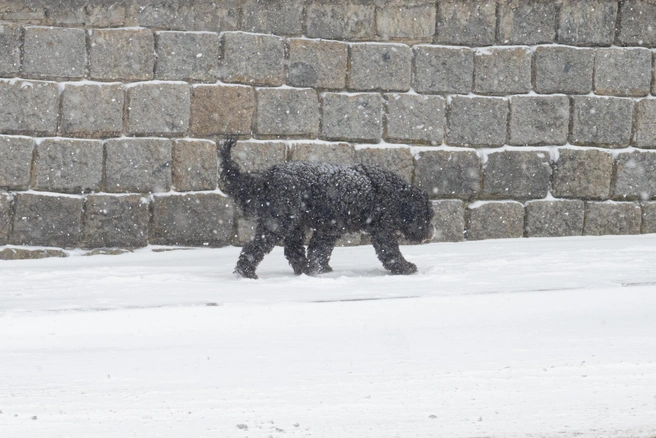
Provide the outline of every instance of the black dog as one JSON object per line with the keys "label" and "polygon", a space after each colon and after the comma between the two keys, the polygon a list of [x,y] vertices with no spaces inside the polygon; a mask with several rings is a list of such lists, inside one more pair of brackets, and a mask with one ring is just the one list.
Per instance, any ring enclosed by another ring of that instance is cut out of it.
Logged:
{"label": "black dog", "polygon": [[[374,166],[361,164],[349,166],[303,162],[288,162],[270,167],[262,172],[243,173],[231,157],[231,148],[237,143],[235,138],[227,140],[220,149],[222,164],[220,177],[224,189],[236,202],[248,216],[256,216],[258,220],[254,239],[243,247],[235,271],[245,277],[257,279],[256,268],[266,254],[282,241],[285,255],[297,275],[304,274],[313,275],[333,271],[328,263],[336,241],[346,232],[366,231],[371,235],[373,246],[384,267],[394,274],[411,274],[417,271],[416,266],[405,260],[399,250],[397,236],[399,232],[412,242],[422,242],[432,239],[434,231],[431,221],[433,211],[428,196],[422,191],[393,173]],[[308,230],[313,230],[306,257],[304,238]]]}

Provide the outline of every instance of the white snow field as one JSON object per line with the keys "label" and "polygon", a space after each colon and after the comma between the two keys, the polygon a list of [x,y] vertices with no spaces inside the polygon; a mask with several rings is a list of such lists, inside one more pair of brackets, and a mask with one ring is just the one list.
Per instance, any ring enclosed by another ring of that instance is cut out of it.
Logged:
{"label": "white snow field", "polygon": [[370,247],[336,248],[332,261],[333,273],[315,278],[294,276],[278,247],[259,268],[260,280],[237,279],[232,273],[239,248],[155,252],[150,247],[126,255],[82,257],[79,251],[64,259],[0,262],[0,438],[9,437],[359,437],[656,437],[656,234],[643,236],[505,240],[435,244],[402,248],[406,258],[418,264],[420,273],[412,276],[388,276]]}

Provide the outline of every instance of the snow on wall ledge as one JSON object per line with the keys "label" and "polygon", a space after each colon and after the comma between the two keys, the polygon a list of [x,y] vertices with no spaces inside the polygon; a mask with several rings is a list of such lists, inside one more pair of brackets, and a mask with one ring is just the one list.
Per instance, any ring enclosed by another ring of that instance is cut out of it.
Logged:
{"label": "snow on wall ledge", "polygon": [[[217,186],[217,143],[228,134],[241,136],[234,155],[246,169],[258,169],[287,160],[321,160],[342,163],[367,162],[387,167],[427,190],[435,200],[437,241],[516,237],[656,233],[656,182],[656,4],[652,1],[529,2],[503,1],[233,0],[217,2],[174,0],[143,6],[134,1],[55,2],[23,0],[0,3],[0,244],[51,246],[68,248],[139,247],[147,244],[220,246],[248,241],[253,224],[242,217]],[[343,244],[367,243],[360,235],[345,238]]]}

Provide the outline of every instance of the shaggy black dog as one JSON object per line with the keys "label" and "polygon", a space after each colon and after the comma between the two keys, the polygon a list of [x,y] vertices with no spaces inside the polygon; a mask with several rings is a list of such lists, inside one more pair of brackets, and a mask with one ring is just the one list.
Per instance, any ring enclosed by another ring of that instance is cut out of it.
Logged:
{"label": "shaggy black dog", "polygon": [[[220,149],[222,164],[220,177],[225,191],[231,196],[248,216],[257,216],[257,226],[254,239],[243,247],[235,271],[246,278],[257,278],[255,271],[261,261],[279,242],[283,242],[285,255],[297,275],[304,274],[313,275],[333,271],[328,263],[336,242],[345,232],[368,231],[378,257],[386,268],[394,274],[411,274],[416,272],[416,266],[405,260],[399,250],[397,239],[399,232],[412,242],[422,242],[432,239],[434,231],[431,221],[433,213],[429,198],[423,191],[409,184],[393,173],[374,166],[361,164],[349,166],[303,162],[288,162],[270,167],[262,172],[243,173],[231,157],[231,149],[236,143],[236,139],[228,139]],[[304,238],[308,230],[313,230],[306,257]]]}

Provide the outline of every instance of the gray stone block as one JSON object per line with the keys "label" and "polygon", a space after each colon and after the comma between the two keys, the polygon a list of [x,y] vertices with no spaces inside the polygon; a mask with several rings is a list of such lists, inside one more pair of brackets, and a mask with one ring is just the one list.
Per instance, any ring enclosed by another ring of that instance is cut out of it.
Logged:
{"label": "gray stone block", "polygon": [[416,155],[414,183],[428,193],[431,198],[452,198],[469,199],[479,194],[481,190],[481,160],[474,151],[451,151],[439,150],[437,151],[422,151]]}
{"label": "gray stone block", "polygon": [[158,32],[155,48],[157,55],[157,61],[155,71],[155,78],[159,79],[172,80],[212,81],[218,77],[218,61],[220,54],[220,40],[218,34],[187,32]]}
{"label": "gray stone block", "polygon": [[249,32],[294,36],[302,34],[303,8],[303,3],[295,0],[245,0],[242,10],[242,30]]}
{"label": "gray stone block", "polygon": [[350,55],[350,73],[348,79],[348,85],[350,89],[359,90],[406,91],[410,89],[412,57],[412,51],[407,45],[370,43],[351,44]]}
{"label": "gray stone block", "polygon": [[284,81],[284,42],[282,38],[266,35],[257,35],[241,33],[224,33],[223,40],[224,59],[220,68],[222,81],[267,86],[281,86]]}
{"label": "gray stone block", "polygon": [[305,15],[305,35],[310,38],[316,38],[346,40],[372,40],[375,35],[375,4],[371,2],[366,2],[354,0],[307,0]]}
{"label": "gray stone block", "polygon": [[556,200],[552,201],[534,201],[527,203],[526,210],[526,237],[547,237],[578,236],[582,235],[584,223],[584,202],[579,200]]}
{"label": "gray stone block", "polygon": [[506,143],[508,111],[508,101],[500,98],[472,97],[454,96],[449,104],[447,116],[448,124],[447,143],[452,145],[471,146],[500,146]]}
{"label": "gray stone block", "polygon": [[153,217],[150,238],[150,243],[160,245],[208,246],[215,247],[229,245],[234,234],[234,226],[233,219],[235,209],[233,203],[230,199],[218,194],[210,193],[167,196],[155,196],[153,203]]}
{"label": "gray stone block", "polygon": [[51,191],[66,193],[80,193],[99,190],[102,178],[103,152],[102,142],[97,140],[46,139],[36,146],[31,187],[36,190]]}
{"label": "gray stone block", "polygon": [[565,0],[560,8],[557,42],[563,44],[581,46],[609,46],[613,43],[618,6],[618,1],[595,0],[582,2],[577,0]]}
{"label": "gray stone block", "polygon": [[573,108],[572,127],[570,137],[570,143],[580,145],[594,145],[613,148],[624,147],[629,145],[631,137],[634,102],[630,99],[590,97],[586,96],[574,96],[573,101]]}
{"label": "gray stone block", "polygon": [[414,174],[414,159],[410,149],[406,147],[388,148],[367,147],[356,150],[356,156],[358,161],[364,164],[375,165],[392,172],[398,175],[408,182],[412,182]]}
{"label": "gray stone block", "polygon": [[510,100],[510,123],[509,144],[514,145],[561,145],[567,142],[569,126],[569,109],[570,103],[567,96],[513,96]]}
{"label": "gray stone block", "polygon": [[550,158],[548,152],[534,151],[502,151],[489,154],[487,162],[484,167],[483,188],[484,197],[496,199],[537,199],[547,197],[551,175]]}
{"label": "gray stone block", "polygon": [[218,171],[217,150],[216,144],[212,141],[206,140],[184,140],[180,139],[174,141],[172,149],[172,183],[174,190],[181,192],[188,191],[215,190],[217,186]]}
{"label": "gray stone block", "polygon": [[323,98],[321,134],[323,138],[331,140],[351,140],[374,141],[379,140],[382,136],[383,105],[382,98],[379,94],[360,94],[352,95],[332,93],[324,93]]}
{"label": "gray stone block", "polygon": [[192,88],[191,100],[190,131],[197,136],[203,136],[220,134],[250,135],[252,126],[253,116],[255,109],[255,92],[253,88],[245,86],[206,85]]}
{"label": "gray stone block", "polygon": [[105,172],[104,191],[112,193],[135,193],[166,192],[170,190],[171,184],[171,142],[166,139],[141,138],[110,139],[105,142]]}
{"label": "gray stone block", "polygon": [[308,143],[298,142],[291,145],[289,157],[290,161],[320,162],[346,165],[353,164],[355,160],[355,152],[352,146],[347,143],[326,143],[322,144],[316,143]]}
{"label": "gray stone block", "polygon": [[124,80],[131,81],[152,79],[154,63],[154,38],[152,32],[146,29],[97,29],[92,31],[90,38],[89,57],[90,61],[89,74],[92,79],[107,80]]}
{"label": "gray stone block", "polygon": [[436,233],[432,242],[458,242],[464,240],[465,220],[465,210],[464,203],[459,200],[441,200],[437,201],[432,201],[432,206],[435,213],[432,222],[435,227]]}
{"label": "gray stone block", "polygon": [[524,208],[522,204],[517,202],[488,202],[474,208],[469,207],[466,212],[466,230],[465,235],[467,240],[478,240],[508,238],[516,238],[523,237],[524,227]]}
{"label": "gray stone block", "polygon": [[528,93],[531,89],[531,62],[532,54],[529,48],[507,48],[483,49],[476,52],[474,58],[475,71],[474,76],[474,91],[479,94],[502,95],[520,93]]}
{"label": "gray stone block", "polygon": [[6,193],[0,192],[0,245],[4,245],[8,243],[9,236],[12,220],[12,216],[11,212],[12,208],[12,197]]}
{"label": "gray stone block", "polygon": [[616,170],[614,178],[613,191],[612,195],[614,199],[623,200],[640,200],[644,201],[656,198],[656,153],[634,151],[634,152],[618,154],[616,160]]}
{"label": "gray stone block", "polygon": [[138,25],[143,27],[172,30],[184,30],[193,28],[194,16],[192,9],[193,2],[174,0],[163,1],[152,2],[137,7],[136,13],[136,17]]}
{"label": "gray stone block", "polygon": [[339,89],[346,88],[346,77],[348,53],[348,45],[338,42],[330,41],[298,39],[292,39],[289,43],[289,65],[287,73],[287,81],[289,85],[297,87],[312,87],[318,89]]}
{"label": "gray stone block", "polygon": [[463,45],[474,47],[491,45],[495,44],[496,14],[496,3],[491,1],[462,0],[464,1],[438,1],[437,26],[437,32],[436,43],[442,44]]}
{"label": "gray stone block", "polygon": [[242,246],[249,242],[253,240],[255,235],[255,230],[257,226],[257,220],[254,218],[248,218],[244,216],[237,206],[235,209],[235,231],[233,240],[233,244],[237,246]]}
{"label": "gray stone block", "polygon": [[312,89],[300,89],[284,88],[280,89],[264,88],[257,90],[257,107],[255,129],[256,133],[265,136],[303,136],[307,138],[315,138],[319,132],[319,103],[317,92]]}
{"label": "gray stone block", "polygon": [[506,44],[520,44],[529,45],[551,43],[555,41],[557,6],[554,2],[546,2],[514,0],[508,0],[510,1],[500,2],[498,12],[499,17],[498,28],[498,33],[499,43]]}
{"label": "gray stone block", "polygon": [[21,28],[17,25],[8,23],[0,25],[0,76],[5,77],[17,76],[21,68]]}
{"label": "gray stone block", "polygon": [[0,82],[0,123],[0,132],[7,133],[24,133],[32,135],[55,135],[57,127],[58,101],[58,87],[57,83],[30,81]]}
{"label": "gray stone block", "polygon": [[456,48],[425,46],[415,46],[414,51],[414,62],[413,85],[414,90],[421,93],[462,94],[470,93],[473,87],[474,57],[472,50],[465,48]]}
{"label": "gray stone block", "polygon": [[542,93],[586,94],[592,92],[594,61],[595,53],[594,49],[583,49],[568,47],[547,46],[549,47],[538,47],[535,52],[534,58],[535,92]]}
{"label": "gray stone block", "polygon": [[25,32],[23,63],[22,72],[25,76],[39,78],[80,78],[84,77],[87,62],[85,36],[84,30],[80,29],[26,27]]}
{"label": "gray stone block", "polygon": [[150,216],[148,199],[139,195],[116,196],[100,195],[91,195],[87,199],[84,217],[83,234],[84,232],[83,245],[88,248],[104,248],[113,247],[134,248],[146,246],[148,242]]}
{"label": "gray stone block", "polygon": [[656,148],[656,100],[650,99],[643,99],[635,103],[635,120],[633,144],[634,146],[642,148]]}
{"label": "gray stone block", "polygon": [[629,0],[620,2],[620,12],[619,31],[617,35],[617,44],[625,46],[636,46],[656,47],[656,3],[650,0],[638,1]]}
{"label": "gray stone block", "polygon": [[415,143],[425,143],[435,145],[440,144],[444,138],[446,127],[446,106],[445,101],[442,97],[401,94],[386,94],[385,138],[390,141],[409,141]]}
{"label": "gray stone block", "polygon": [[70,0],[61,2],[38,2],[43,4],[47,4],[47,19],[50,25],[76,27],[81,25],[88,28],[115,27],[123,27],[135,24],[128,16],[128,7],[126,1],[120,2],[109,1],[103,2],[90,2],[82,0]]}
{"label": "gray stone block", "polygon": [[560,149],[559,157],[554,170],[552,185],[553,196],[560,198],[605,199],[609,198],[611,180],[613,169],[613,160],[610,154],[597,150]]}
{"label": "gray stone block", "polygon": [[652,95],[656,95],[656,53],[654,53],[652,64],[654,68],[653,67],[653,71],[652,88],[651,89]]}
{"label": "gray stone block", "polygon": [[597,49],[595,63],[595,93],[602,95],[627,96],[647,96],[650,91],[652,64],[652,53],[647,49],[638,48],[634,49],[621,48],[623,49]]}
{"label": "gray stone block", "polygon": [[239,29],[239,21],[241,13],[240,8],[242,4],[242,0],[223,0],[220,2],[213,2],[199,1],[194,3],[190,11],[193,15],[193,29],[197,31],[206,31],[217,32],[234,31]]}
{"label": "gray stone block", "polygon": [[54,257],[64,258],[68,256],[65,251],[61,250],[45,249],[36,249],[34,250],[22,248],[6,248],[0,251],[0,260],[33,260]]}
{"label": "gray stone block", "polygon": [[641,209],[639,205],[634,203],[611,203],[585,202],[585,221],[583,234],[596,236],[605,235],[625,235],[640,234],[641,226]]}
{"label": "gray stone block", "polygon": [[8,190],[26,190],[29,188],[31,168],[34,148],[35,144],[31,138],[23,137],[0,136],[0,188]]}
{"label": "gray stone block", "polygon": [[73,248],[77,246],[82,236],[81,225],[84,201],[82,197],[54,196],[19,193],[14,197],[14,206],[15,210],[13,224],[13,231],[10,241],[14,245],[49,246],[65,248]]}
{"label": "gray stone block", "polygon": [[250,141],[239,141],[234,147],[232,151],[232,156],[234,160],[243,172],[255,172],[264,170],[274,165],[284,163],[287,155],[286,145],[282,142],[266,141],[268,142]]}
{"label": "gray stone block", "polygon": [[435,33],[436,21],[436,9],[434,1],[424,0],[415,0],[411,1],[401,0],[394,0],[382,4],[377,8],[376,17],[376,34],[383,40],[425,41],[431,42]]}
{"label": "gray stone block", "polygon": [[656,202],[650,202],[642,205],[641,234],[656,234]]}
{"label": "gray stone block", "polygon": [[179,83],[163,83],[151,83],[137,84],[128,88],[127,94],[128,98],[128,131],[132,134],[159,134],[182,133],[186,132],[189,126],[190,112],[190,89],[187,84]]}
{"label": "gray stone block", "polygon": [[61,95],[61,113],[60,132],[69,135],[96,137],[118,135],[122,132],[123,124],[124,92],[121,84],[67,84]]}

